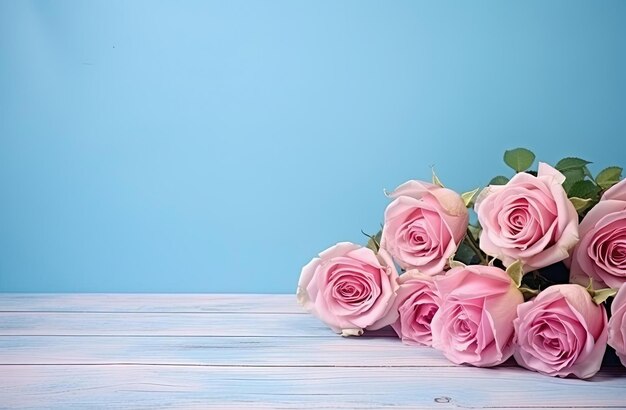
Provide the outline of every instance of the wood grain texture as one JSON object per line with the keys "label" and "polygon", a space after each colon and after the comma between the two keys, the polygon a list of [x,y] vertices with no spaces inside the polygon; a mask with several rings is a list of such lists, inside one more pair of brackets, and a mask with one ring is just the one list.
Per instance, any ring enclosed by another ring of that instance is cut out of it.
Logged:
{"label": "wood grain texture", "polygon": [[306,314],[297,303],[295,295],[258,295],[236,294],[99,294],[16,294],[0,294],[0,312],[106,312],[193,313],[213,312],[220,313],[279,313]]}
{"label": "wood grain texture", "polygon": [[0,408],[41,408],[64,409],[104,408],[198,408],[207,409],[271,408],[298,409],[352,408],[437,409],[464,408],[626,408],[626,373],[622,367],[604,369],[590,381],[550,378],[515,367],[512,363],[491,370],[451,365],[435,350],[402,345],[389,328],[360,338],[341,338],[317,320],[301,311],[292,295],[84,295],[0,295]]}
{"label": "wood grain texture", "polygon": [[422,366],[453,366],[438,351],[424,347],[408,346],[391,337],[360,338],[324,337],[307,338],[237,337],[50,337],[27,336],[10,337],[0,336],[0,364],[137,364],[251,366],[351,366],[355,367]]}
{"label": "wood grain texture", "polygon": [[[242,313],[122,313],[30,312],[3,312],[0,324],[0,335],[59,336],[229,336],[303,337],[336,337],[338,336],[313,316],[289,313],[282,314]],[[393,334],[392,329],[368,333],[373,336],[378,335],[388,336]]]}
{"label": "wood grain texture", "polygon": [[105,402],[107,406],[121,408],[212,408],[270,406],[281,408],[443,408],[568,407],[574,404],[583,407],[620,407],[625,405],[623,378],[604,372],[591,382],[577,380],[540,377],[533,373],[517,368],[478,369],[466,367],[369,368],[229,367],[179,366],[54,366],[3,366],[0,378],[0,394],[4,405],[19,408],[99,408]]}

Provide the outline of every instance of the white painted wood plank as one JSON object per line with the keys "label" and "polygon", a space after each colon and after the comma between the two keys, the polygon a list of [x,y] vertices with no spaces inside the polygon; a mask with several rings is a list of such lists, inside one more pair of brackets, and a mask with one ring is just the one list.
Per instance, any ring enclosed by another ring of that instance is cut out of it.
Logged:
{"label": "white painted wood plank", "polygon": [[403,345],[398,338],[369,337],[343,338],[339,336],[327,338],[218,337],[49,337],[27,336],[0,336],[0,364],[133,364],[253,366],[363,366],[367,367],[394,366],[453,366],[438,351],[429,348]]}
{"label": "white painted wood plank", "polygon": [[295,294],[266,295],[238,294],[24,294],[12,293],[10,294],[0,294],[0,312],[109,312],[149,312],[158,313],[177,312],[186,313],[211,312],[228,313],[232,312],[269,313],[283,313],[306,314],[297,303]]}
{"label": "white painted wood plank", "polygon": [[[311,337],[318,336],[336,337],[338,336],[313,316],[297,314],[220,313],[81,313],[69,312],[65,313],[33,312],[2,312],[0,316],[0,335],[42,336],[46,335],[69,336],[220,336]],[[369,335],[393,335],[391,328],[371,333]]]}
{"label": "white painted wood plank", "polygon": [[518,407],[560,408],[583,407],[604,408],[625,406],[626,379],[610,372],[604,371],[589,382],[572,379],[551,378],[517,368],[478,369],[465,367],[387,368],[289,368],[174,366],[49,366],[2,366],[0,377],[0,394],[2,405],[14,408],[166,408],[244,408],[262,407],[285,408],[443,408],[468,407],[497,408]]}

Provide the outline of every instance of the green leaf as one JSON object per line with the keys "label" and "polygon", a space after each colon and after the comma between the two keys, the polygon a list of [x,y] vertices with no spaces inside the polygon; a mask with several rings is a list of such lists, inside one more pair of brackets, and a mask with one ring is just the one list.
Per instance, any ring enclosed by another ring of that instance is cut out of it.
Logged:
{"label": "green leaf", "polygon": [[614,166],[606,168],[599,173],[595,179],[598,185],[604,189],[607,189],[614,185],[621,180],[623,168]]}
{"label": "green leaf", "polygon": [[492,178],[488,185],[505,185],[509,182],[509,178],[508,178],[504,176],[497,176],[493,178]]}
{"label": "green leaf", "polygon": [[583,211],[589,207],[593,201],[592,199],[588,198],[585,199],[576,197],[571,197],[570,200],[574,206],[577,212],[579,213]]}
{"label": "green leaf", "polygon": [[595,199],[600,191],[600,188],[596,184],[591,181],[587,180],[582,180],[574,183],[568,191],[568,197],[574,197],[584,199]]}
{"label": "green leaf", "polygon": [[562,158],[556,165],[555,168],[562,172],[569,170],[579,169],[583,170],[587,165],[592,163],[590,162],[579,158],[573,157]]}
{"label": "green leaf", "polygon": [[479,239],[482,228],[480,225],[475,226],[471,224],[468,225],[468,230],[469,232],[472,236],[474,240],[478,241]]}
{"label": "green leaf", "polygon": [[376,253],[379,251],[381,238],[382,234],[382,230],[380,230],[374,235],[369,235],[362,231],[361,232],[366,236],[369,238],[366,247],[372,250]]}
{"label": "green leaf", "polygon": [[538,290],[532,289],[528,287],[522,285],[519,289],[524,297],[524,300],[527,301],[531,299],[535,296],[539,294],[541,292]]}
{"label": "green leaf", "polygon": [[600,304],[604,302],[610,297],[611,297],[615,296],[618,290],[619,289],[609,288],[604,288],[606,289],[601,289],[593,291],[592,297],[595,303],[599,305]]}
{"label": "green leaf", "polygon": [[522,262],[519,260],[517,260],[508,267],[507,267],[506,271],[513,281],[518,288],[520,287],[522,279],[524,275]]}
{"label": "green leaf", "polygon": [[455,260],[467,265],[471,264],[472,260],[475,256],[474,251],[463,241],[459,246],[455,255],[454,256]]}
{"label": "green leaf", "polygon": [[437,176],[435,172],[434,167],[432,167],[432,183],[439,186],[443,188],[444,186],[440,180]]}
{"label": "green leaf", "polygon": [[466,207],[471,207],[474,198],[480,189],[481,188],[477,188],[473,190],[468,192],[463,193],[461,196],[463,200]]}
{"label": "green leaf", "polygon": [[516,149],[505,151],[504,156],[504,161],[506,164],[517,172],[521,172],[527,170],[531,166],[535,159],[535,154],[531,151],[527,149],[523,148],[516,148]]}
{"label": "green leaf", "polygon": [[566,179],[562,185],[564,189],[568,192],[576,182],[584,180],[585,176],[585,173],[583,169],[571,169],[562,172]]}

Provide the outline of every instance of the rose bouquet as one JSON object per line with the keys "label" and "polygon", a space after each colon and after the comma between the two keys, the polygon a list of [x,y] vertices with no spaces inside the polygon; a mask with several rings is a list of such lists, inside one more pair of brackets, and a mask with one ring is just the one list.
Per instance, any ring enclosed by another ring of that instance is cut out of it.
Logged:
{"label": "rose bouquet", "polygon": [[[385,211],[382,229],[370,237],[366,246],[341,242],[322,252],[302,269],[297,292],[298,301],[307,310],[343,336],[355,336],[390,325],[403,343],[434,347],[454,363],[486,367],[501,364],[512,357],[521,366],[550,376],[590,378],[600,369],[608,344],[626,367],[626,286],[622,286],[626,280],[626,181],[621,181],[622,168],[610,167],[593,176],[587,166],[590,162],[577,158],[564,158],[553,167],[540,161],[536,171],[530,169],[536,157],[530,150],[519,148],[505,152],[504,160],[515,172],[511,178],[496,176],[485,187],[461,194],[445,187],[433,172],[432,182],[410,180],[386,195],[391,199]],[[475,221],[470,221],[470,210],[475,213]]]}

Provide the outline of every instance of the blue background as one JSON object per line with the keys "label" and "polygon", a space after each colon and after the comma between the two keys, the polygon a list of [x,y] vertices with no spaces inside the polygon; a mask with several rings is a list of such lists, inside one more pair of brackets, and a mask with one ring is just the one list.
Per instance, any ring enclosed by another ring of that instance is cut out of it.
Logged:
{"label": "blue background", "polygon": [[594,161],[595,172],[605,165],[626,165],[626,1],[529,1],[525,2],[309,1],[4,1],[0,5],[0,291],[255,292],[294,292],[301,267],[319,251],[340,240],[363,241],[360,230],[377,231],[387,201],[382,192],[410,178],[429,179],[432,164],[445,184],[460,191],[470,190],[497,174],[509,173],[500,159],[505,148],[530,147],[546,162],[574,154]]}

